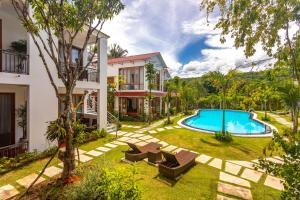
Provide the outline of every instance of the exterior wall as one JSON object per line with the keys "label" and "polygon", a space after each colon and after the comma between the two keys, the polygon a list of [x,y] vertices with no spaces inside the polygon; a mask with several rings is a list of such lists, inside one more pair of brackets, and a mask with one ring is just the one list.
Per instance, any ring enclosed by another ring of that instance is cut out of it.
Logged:
{"label": "exterior wall", "polygon": [[[0,84],[0,93],[14,93],[15,95],[15,109],[18,109],[20,106],[25,105],[28,97],[28,87],[26,86],[8,85],[4,85]],[[18,126],[18,123],[19,119],[16,111],[15,114],[15,143],[16,143],[22,138],[23,134],[22,128]]]}

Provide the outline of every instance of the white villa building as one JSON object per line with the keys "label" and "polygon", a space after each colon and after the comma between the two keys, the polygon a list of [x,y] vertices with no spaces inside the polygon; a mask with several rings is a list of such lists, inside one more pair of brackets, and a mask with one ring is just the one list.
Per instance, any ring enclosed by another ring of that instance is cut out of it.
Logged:
{"label": "white villa building", "polygon": [[[146,70],[144,66],[148,63],[153,63],[155,67],[156,71],[156,77],[154,81],[155,87],[152,91],[153,100],[152,101],[152,112],[154,117],[158,117],[165,113],[165,103],[163,102],[163,98],[166,94],[164,86],[164,81],[170,78],[170,74],[161,54],[158,52],[151,53],[118,58],[110,59],[108,61],[108,70],[107,74],[109,83],[115,83],[117,92],[116,93],[115,104],[114,106],[115,112],[119,113],[120,117],[128,116],[133,117],[147,117],[149,113],[149,106],[147,97],[149,93],[148,81],[146,79]],[[121,85],[119,83],[118,78],[122,78]]]}
{"label": "white villa building", "polygon": [[[0,157],[23,152],[36,150],[41,151],[47,149],[51,144],[46,140],[45,133],[49,122],[57,118],[61,108],[38,52],[33,40],[23,27],[18,18],[9,0],[1,0],[0,9]],[[86,91],[90,94],[97,97],[97,109],[92,110],[88,109],[87,100],[89,96],[86,97],[84,104],[78,111],[83,117],[89,118],[94,120],[98,127],[106,129],[107,123],[107,42],[108,36],[102,33],[98,42],[98,49],[100,52],[98,65],[89,67],[78,82],[75,89],[74,100],[78,102],[80,98]],[[76,39],[76,44],[72,51],[72,59],[76,59],[83,45],[84,31]],[[58,78],[56,70],[48,57],[47,61],[51,67],[50,70],[54,78],[54,82],[59,86],[59,93],[64,94],[64,87],[62,83]],[[26,40],[26,50],[24,53],[16,53],[11,46],[12,42]],[[17,110],[25,106],[27,109],[25,120],[27,127],[25,132],[20,125],[21,118]],[[84,52],[83,64],[87,63],[88,53]],[[89,41],[94,44],[96,40],[96,35]]]}

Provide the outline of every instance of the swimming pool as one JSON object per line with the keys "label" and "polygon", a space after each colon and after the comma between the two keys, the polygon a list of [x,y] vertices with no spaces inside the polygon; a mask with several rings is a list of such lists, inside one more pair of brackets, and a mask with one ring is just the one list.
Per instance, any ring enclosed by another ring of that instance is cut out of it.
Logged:
{"label": "swimming pool", "polygon": [[[271,128],[264,124],[252,118],[252,114],[248,112],[235,110],[225,110],[225,130],[235,135],[259,135],[270,134]],[[182,123],[187,126],[193,128],[202,130],[215,132],[222,131],[222,122],[223,110],[212,110],[208,109],[206,110],[201,110],[195,115],[184,120]]]}

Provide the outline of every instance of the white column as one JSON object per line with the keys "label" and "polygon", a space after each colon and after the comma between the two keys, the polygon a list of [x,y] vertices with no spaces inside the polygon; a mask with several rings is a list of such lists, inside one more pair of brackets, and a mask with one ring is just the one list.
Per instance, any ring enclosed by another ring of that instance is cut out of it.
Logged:
{"label": "white column", "polygon": [[99,78],[100,90],[96,91],[98,92],[98,102],[97,100],[98,112],[97,122],[99,130],[100,129],[106,129],[107,127],[107,38],[101,37],[98,41],[98,64]]}
{"label": "white column", "polygon": [[162,109],[163,101],[162,97],[160,97],[160,115],[162,115]]}
{"label": "white column", "polygon": [[119,110],[119,97],[115,97],[114,100],[114,111],[117,113],[121,112]]}

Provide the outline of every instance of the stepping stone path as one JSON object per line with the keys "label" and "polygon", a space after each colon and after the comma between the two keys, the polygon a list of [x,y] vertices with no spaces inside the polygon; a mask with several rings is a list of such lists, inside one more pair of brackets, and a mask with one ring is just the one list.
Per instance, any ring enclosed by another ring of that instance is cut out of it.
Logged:
{"label": "stepping stone path", "polygon": [[[83,155],[79,155],[79,161],[84,163],[89,161],[92,160],[93,160],[93,158],[82,154]],[[75,159],[78,160],[78,156],[75,156]]]}
{"label": "stepping stone path", "polygon": [[147,135],[144,136],[139,138],[139,139],[144,140],[152,139],[154,137]]}
{"label": "stepping stone path", "polygon": [[[26,188],[28,188],[32,183],[38,176],[39,175],[34,173],[17,180],[16,182],[20,185]],[[35,185],[40,183],[46,180],[44,179],[46,178],[41,177],[36,181]]]}
{"label": "stepping stone path", "polygon": [[53,177],[62,173],[62,169],[54,166],[52,166],[47,168],[46,168],[43,174],[44,175],[48,177]]}
{"label": "stepping stone path", "polygon": [[216,200],[237,200],[235,199],[224,196],[218,194]]}
{"label": "stepping stone path", "polygon": [[269,157],[271,158],[267,158],[265,159],[271,162],[279,164],[283,164],[283,161],[281,160],[279,160],[275,158]]}
{"label": "stepping stone path", "polygon": [[126,137],[125,136],[120,138],[117,140],[123,142],[130,140],[132,138]]}
{"label": "stepping stone path", "polygon": [[136,143],[140,142],[141,140],[134,138],[131,139],[127,141],[127,142],[135,144]]}
{"label": "stepping stone path", "polygon": [[265,185],[272,188],[279,190],[283,190],[284,188],[283,184],[283,180],[279,178],[273,176],[267,175],[266,179],[264,183],[264,185]]}
{"label": "stepping stone path", "polygon": [[178,126],[174,126],[174,128],[175,128],[179,129],[183,127]]}
{"label": "stepping stone path", "polygon": [[240,171],[242,167],[239,165],[234,164],[229,162],[226,162],[225,165],[225,171],[235,175],[237,175]]}
{"label": "stepping stone path", "polygon": [[263,173],[253,170],[249,169],[246,168],[241,175],[241,177],[256,183],[258,182],[263,174]]}
{"label": "stepping stone path", "polygon": [[171,152],[178,148],[178,147],[171,145],[163,149],[164,151]]}
{"label": "stepping stone path", "polygon": [[220,172],[219,179],[222,181],[230,183],[237,185],[246,187],[250,188],[251,187],[250,182],[244,179],[240,178],[236,176],[231,175],[223,172]]}
{"label": "stepping stone path", "polygon": [[[79,155],[86,153],[86,151],[81,149],[78,149],[79,153]],[[77,149],[75,149],[75,150],[74,153],[75,151],[75,156],[77,156]]]}
{"label": "stepping stone path", "polygon": [[163,146],[161,147],[165,147],[169,145],[169,144],[163,141],[162,141],[157,142]]}
{"label": "stepping stone path", "polygon": [[252,200],[252,194],[250,190],[242,187],[235,186],[228,184],[220,182],[219,181],[217,191],[221,193],[227,194],[230,195],[244,199],[248,200]]}
{"label": "stepping stone path", "polygon": [[15,187],[9,184],[7,185],[3,185],[5,186],[0,187],[0,199],[3,200],[9,199],[19,194],[19,192],[16,188],[15,190]]}
{"label": "stepping stone path", "polygon": [[112,144],[121,145],[128,145],[126,143],[122,142],[115,140],[117,141],[113,141]]}
{"label": "stepping stone path", "polygon": [[170,130],[173,129],[174,129],[174,128],[170,126],[168,126],[166,127],[164,128]]}
{"label": "stepping stone path", "polygon": [[208,165],[215,168],[220,169],[222,169],[222,160],[218,158],[214,158]]}
{"label": "stepping stone path", "polygon": [[97,157],[103,154],[103,152],[95,151],[96,150],[92,150],[86,153],[87,154],[91,156]]}
{"label": "stepping stone path", "polygon": [[156,130],[159,132],[165,131],[165,129],[163,128],[157,128]]}
{"label": "stepping stone path", "polygon": [[103,146],[105,146],[111,148],[116,148],[118,145],[110,143],[108,143]]}
{"label": "stepping stone path", "polygon": [[110,148],[104,147],[100,147],[96,148],[96,149],[103,152],[107,152],[111,150]]}
{"label": "stepping stone path", "polygon": [[196,162],[204,164],[208,162],[208,161],[212,159],[212,157],[204,154],[202,154],[196,158]]}
{"label": "stepping stone path", "polygon": [[139,146],[143,146],[149,143],[142,141],[135,144]]}
{"label": "stepping stone path", "polygon": [[130,137],[135,138],[141,137],[145,135],[143,134],[136,133],[136,134],[130,136]]}
{"label": "stepping stone path", "polygon": [[136,133],[128,133],[124,135],[124,136],[128,137]]}
{"label": "stepping stone path", "polygon": [[153,143],[159,142],[159,140],[155,138],[150,138],[152,139],[145,140],[150,143],[151,142],[155,142]]}
{"label": "stepping stone path", "polygon": [[147,131],[151,134],[154,134],[158,132],[154,130],[153,130],[149,131]]}
{"label": "stepping stone path", "polygon": [[253,163],[246,161],[231,160],[228,160],[228,162],[232,162],[231,163],[239,165],[247,168],[254,169],[254,163]]}

